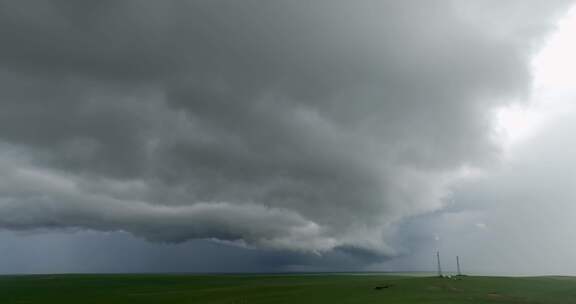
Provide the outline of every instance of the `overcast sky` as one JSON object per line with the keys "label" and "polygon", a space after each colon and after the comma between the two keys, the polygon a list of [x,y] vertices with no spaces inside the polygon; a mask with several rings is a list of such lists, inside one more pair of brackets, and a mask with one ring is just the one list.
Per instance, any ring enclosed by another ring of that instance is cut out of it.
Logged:
{"label": "overcast sky", "polygon": [[576,63],[570,54],[576,50],[576,13],[571,13],[569,0],[407,0],[287,0],[101,1],[81,0],[25,1],[0,1],[0,273],[70,272],[241,271],[433,270],[433,253],[440,249],[450,270],[455,255],[461,256],[465,270],[476,273],[537,274],[551,273],[576,274],[576,161],[576,80]]}

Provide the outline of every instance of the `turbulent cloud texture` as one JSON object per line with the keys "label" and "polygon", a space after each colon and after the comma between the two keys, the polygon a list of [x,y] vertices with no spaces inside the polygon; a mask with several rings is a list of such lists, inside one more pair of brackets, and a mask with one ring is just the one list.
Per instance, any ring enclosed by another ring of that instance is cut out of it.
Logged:
{"label": "turbulent cloud texture", "polygon": [[211,238],[257,247],[323,252],[335,249],[391,255],[397,253],[389,242],[400,220],[441,208],[446,187],[464,168],[487,165],[499,151],[493,140],[491,111],[525,92],[529,86],[528,58],[550,28],[566,1],[344,1],[221,1],[0,1],[0,227],[13,230],[78,228],[105,231],[126,231],[149,240],[175,242],[201,238]]}

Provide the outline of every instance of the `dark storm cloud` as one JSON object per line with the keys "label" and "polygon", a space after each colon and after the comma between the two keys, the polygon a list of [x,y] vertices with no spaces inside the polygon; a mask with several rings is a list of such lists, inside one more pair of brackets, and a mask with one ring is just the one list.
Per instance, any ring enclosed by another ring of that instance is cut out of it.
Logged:
{"label": "dark storm cloud", "polygon": [[206,273],[269,272],[357,271],[366,265],[366,261],[362,258],[339,250],[335,250],[322,255],[302,252],[261,249],[257,250],[228,245],[217,242],[202,240],[194,240],[183,243],[153,243],[137,239],[126,233],[115,232],[69,231],[65,233],[51,231],[33,232],[35,233],[2,231],[0,235],[0,253],[3,257],[0,261],[0,273],[68,273],[83,272],[92,273],[135,272]]}
{"label": "dark storm cloud", "polygon": [[544,36],[564,2],[510,1],[503,5],[496,1],[362,1],[75,1],[0,1],[0,138],[2,142],[0,164],[0,227],[17,230],[75,227],[107,231],[123,230],[151,240],[175,242],[198,238],[214,238],[235,242],[239,245],[322,252],[336,248],[345,253],[369,258],[396,253],[387,243],[401,219],[440,208],[446,186],[464,166],[486,165],[498,151],[491,139],[491,109],[506,104],[506,98],[524,93],[529,83],[527,60],[537,42]]}

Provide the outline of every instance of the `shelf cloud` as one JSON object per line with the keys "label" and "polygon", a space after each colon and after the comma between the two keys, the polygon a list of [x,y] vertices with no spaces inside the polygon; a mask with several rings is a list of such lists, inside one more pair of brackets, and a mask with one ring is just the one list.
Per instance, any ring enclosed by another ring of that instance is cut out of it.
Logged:
{"label": "shelf cloud", "polygon": [[102,231],[124,231],[150,241],[179,242],[195,239],[215,239],[248,247],[320,253],[336,250],[389,257],[399,253],[392,243],[398,224],[408,218],[440,209],[449,195],[448,187],[467,169],[488,166],[497,161],[500,152],[493,129],[493,110],[526,95],[530,85],[529,60],[568,1],[342,1],[338,0],[294,1],[44,1],[32,2],[0,1],[0,228],[9,230],[82,229]]}

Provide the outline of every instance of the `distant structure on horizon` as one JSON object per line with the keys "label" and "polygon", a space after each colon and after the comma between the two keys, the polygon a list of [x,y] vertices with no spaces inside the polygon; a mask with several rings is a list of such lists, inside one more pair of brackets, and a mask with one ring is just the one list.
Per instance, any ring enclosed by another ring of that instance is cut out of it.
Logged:
{"label": "distant structure on horizon", "polygon": [[439,277],[442,277],[443,276],[442,271],[440,257],[439,251],[438,250],[436,255],[437,261],[437,273]]}
{"label": "distant structure on horizon", "polygon": [[[437,272],[437,276],[442,278],[444,275],[442,269],[441,261],[440,256],[440,252],[438,251],[436,252]],[[459,256],[456,256],[456,272],[457,276],[463,276],[461,269],[460,260]],[[447,275],[448,278],[452,277],[451,275]]]}
{"label": "distant structure on horizon", "polygon": [[462,275],[460,265],[459,256],[456,256],[457,271],[457,275],[460,276]]}

